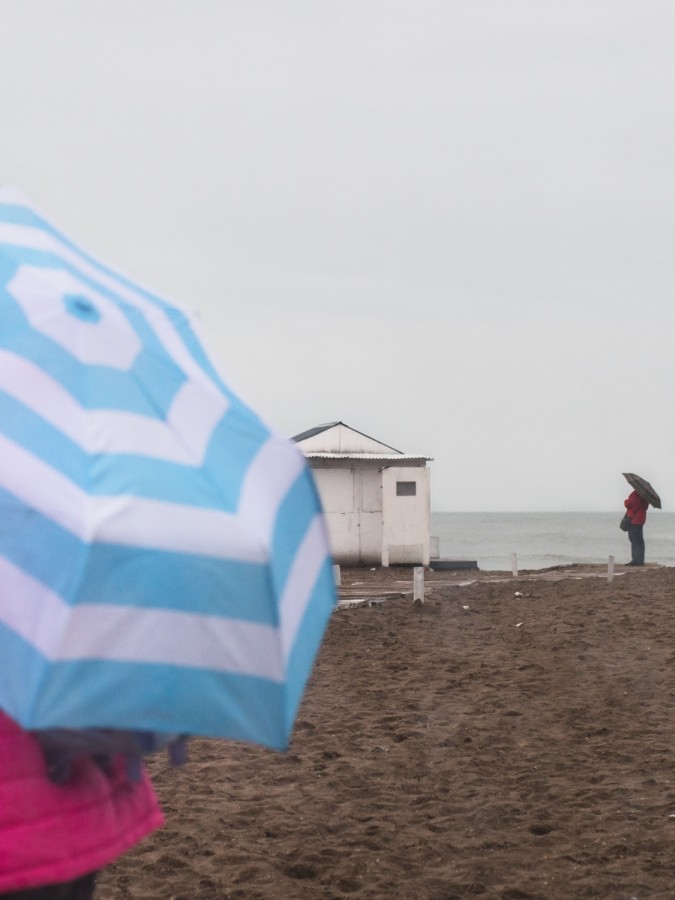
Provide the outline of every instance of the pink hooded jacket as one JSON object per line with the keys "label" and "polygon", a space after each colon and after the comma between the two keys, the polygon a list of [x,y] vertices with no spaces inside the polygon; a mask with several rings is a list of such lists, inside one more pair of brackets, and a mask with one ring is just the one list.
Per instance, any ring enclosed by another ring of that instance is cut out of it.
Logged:
{"label": "pink hooded jacket", "polygon": [[624,502],[627,512],[628,517],[633,525],[644,525],[646,522],[646,516],[649,502],[642,497],[635,489]]}
{"label": "pink hooded jacket", "polygon": [[42,752],[36,741],[0,711],[0,893],[72,880],[105,866],[163,823],[163,818],[147,775],[138,783],[130,782],[121,758],[109,776],[87,757],[74,763],[72,779],[63,787],[48,781]]}

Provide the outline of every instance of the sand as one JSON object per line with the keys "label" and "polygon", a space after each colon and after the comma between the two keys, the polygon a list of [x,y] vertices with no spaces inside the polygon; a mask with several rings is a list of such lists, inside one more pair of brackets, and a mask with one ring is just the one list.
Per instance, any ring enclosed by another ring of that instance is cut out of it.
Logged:
{"label": "sand", "polygon": [[[149,765],[167,817],[167,825],[108,869],[100,879],[99,899],[129,898],[439,898],[672,898],[675,894],[675,568],[627,569],[609,584],[601,569],[552,571],[514,578],[480,573],[476,583],[458,586],[478,573],[426,573],[426,604],[416,609],[409,592],[374,604],[341,609],[333,616],[297,720],[291,748],[287,755],[236,743],[194,740],[186,767],[172,770],[159,756]],[[351,597],[411,590],[409,569],[343,570],[343,593]]]}

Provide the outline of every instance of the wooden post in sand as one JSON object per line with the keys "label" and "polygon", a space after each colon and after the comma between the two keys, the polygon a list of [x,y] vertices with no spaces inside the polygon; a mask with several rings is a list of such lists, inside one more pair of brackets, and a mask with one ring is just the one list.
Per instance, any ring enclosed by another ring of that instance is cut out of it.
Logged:
{"label": "wooden post in sand", "polygon": [[418,606],[424,604],[424,568],[420,566],[421,567],[414,567],[413,572],[413,595],[414,605]]}
{"label": "wooden post in sand", "polygon": [[334,585],[338,588],[341,584],[341,578],[340,565],[334,563],[333,567],[333,571]]}
{"label": "wooden post in sand", "polygon": [[518,575],[517,554],[512,552],[511,556],[512,570],[512,575],[517,578]]}
{"label": "wooden post in sand", "polygon": [[615,557],[611,554],[608,559],[608,563],[607,584],[611,583],[613,581],[614,573]]}

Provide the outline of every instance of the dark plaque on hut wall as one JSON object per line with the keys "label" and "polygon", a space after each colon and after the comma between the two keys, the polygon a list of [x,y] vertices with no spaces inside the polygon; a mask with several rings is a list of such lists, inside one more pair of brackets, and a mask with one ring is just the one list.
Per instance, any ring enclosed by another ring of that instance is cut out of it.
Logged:
{"label": "dark plaque on hut wall", "polygon": [[416,496],[416,481],[396,481],[396,492],[397,496]]}

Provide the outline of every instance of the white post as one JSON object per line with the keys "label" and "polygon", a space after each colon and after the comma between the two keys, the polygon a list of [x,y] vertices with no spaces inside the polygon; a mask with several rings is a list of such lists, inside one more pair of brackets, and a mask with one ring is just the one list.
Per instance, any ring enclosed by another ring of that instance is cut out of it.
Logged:
{"label": "white post", "polygon": [[413,572],[413,597],[415,605],[422,605],[424,602],[424,567],[414,567]]}
{"label": "white post", "polygon": [[512,575],[517,578],[518,575],[517,554],[512,552],[511,556],[512,570]]}
{"label": "white post", "polygon": [[615,556],[610,555],[608,559],[608,567],[607,582],[608,584],[612,582],[614,575]]}
{"label": "white post", "polygon": [[334,583],[336,587],[341,586],[341,573],[339,564],[333,564],[333,571]]}

